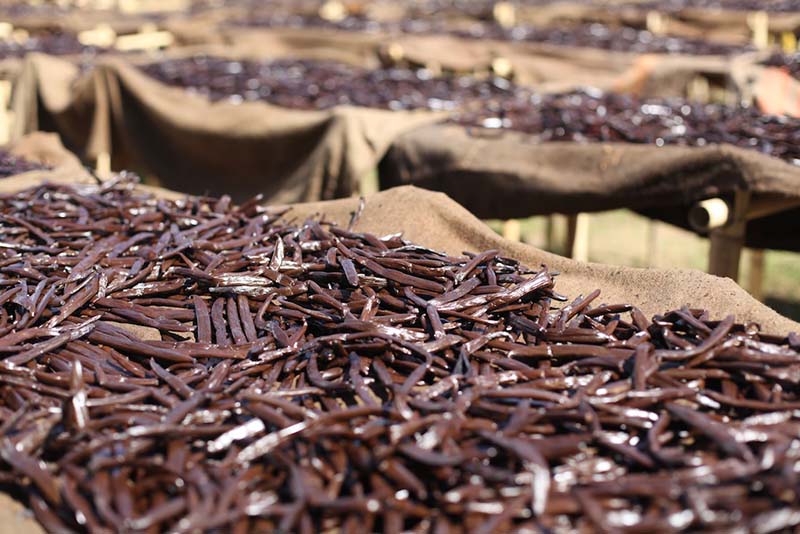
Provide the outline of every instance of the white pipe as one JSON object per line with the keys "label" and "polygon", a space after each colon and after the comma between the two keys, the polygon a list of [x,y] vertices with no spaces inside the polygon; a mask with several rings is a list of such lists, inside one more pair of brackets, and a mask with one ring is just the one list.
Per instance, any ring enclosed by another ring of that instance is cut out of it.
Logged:
{"label": "white pipe", "polygon": [[696,231],[704,233],[714,229],[722,227],[728,224],[731,213],[730,207],[726,201],[720,198],[710,198],[697,203],[690,209],[688,218],[690,226]]}

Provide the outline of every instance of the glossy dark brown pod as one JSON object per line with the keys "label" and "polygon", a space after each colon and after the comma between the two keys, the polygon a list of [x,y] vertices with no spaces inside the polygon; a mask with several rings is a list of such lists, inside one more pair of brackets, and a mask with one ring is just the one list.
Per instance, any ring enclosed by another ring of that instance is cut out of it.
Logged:
{"label": "glossy dark brown pod", "polygon": [[14,155],[4,150],[0,149],[0,178],[6,177],[27,172],[46,169],[47,167]]}
{"label": "glossy dark brown pod", "polygon": [[5,488],[24,498],[42,526],[51,531],[200,531],[491,532],[517,529],[567,531],[782,530],[797,526],[800,411],[800,338],[761,335],[757,327],[685,307],[647,320],[634,304],[606,305],[597,290],[569,301],[555,293],[555,276],[543,267],[530,269],[491,250],[454,258],[407,242],[397,235],[373,236],[311,220],[289,225],[277,211],[206,197],[167,202],[137,191],[127,177],[98,186],[44,186],[0,197],[0,476]]}
{"label": "glossy dark brown pod", "polygon": [[237,61],[205,56],[198,56],[150,64],[143,67],[145,73],[165,83],[186,88],[215,100],[228,99],[233,102],[262,101],[293,109],[328,109],[339,104],[395,110],[426,109],[451,112],[450,121],[481,130],[515,130],[530,134],[530,142],[564,141],[579,142],[622,142],[657,145],[704,146],[714,144],[729,144],[774,156],[794,164],[800,163],[800,119],[764,114],[754,107],[702,104],[682,99],[641,99],[633,96],[589,90],[557,94],[538,94],[530,88],[499,78],[484,79],[471,76],[435,76],[429,71],[394,68],[369,70],[335,62],[306,60]]}
{"label": "glossy dark brown pod", "polygon": [[[625,26],[612,26],[600,23],[575,24],[568,26],[533,26],[520,24],[512,27],[504,27],[490,20],[482,20],[478,18],[468,25],[463,24],[454,25],[438,10],[427,10],[398,21],[378,21],[363,15],[351,15],[336,21],[327,20],[315,14],[286,13],[279,10],[270,9],[252,13],[246,17],[230,21],[226,24],[235,27],[298,28],[323,28],[347,31],[374,32],[397,34],[424,35],[428,34],[451,35],[468,39],[489,39],[512,42],[540,43],[561,46],[580,47],[630,53],[701,55],[732,55],[752,51],[752,47],[745,45],[733,45],[696,38],[658,35],[646,30]],[[477,15],[492,11],[490,7]]]}
{"label": "glossy dark brown pod", "polygon": [[93,56],[106,50],[102,48],[83,45],[74,34],[63,32],[54,32],[43,31],[34,33],[29,37],[21,41],[10,38],[0,39],[0,59],[13,58],[21,58],[30,53],[36,52],[59,56],[64,55],[76,55]]}

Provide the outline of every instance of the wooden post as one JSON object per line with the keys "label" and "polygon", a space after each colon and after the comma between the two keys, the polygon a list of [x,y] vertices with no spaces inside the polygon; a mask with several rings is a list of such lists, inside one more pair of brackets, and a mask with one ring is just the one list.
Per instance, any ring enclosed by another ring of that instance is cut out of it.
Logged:
{"label": "wooden post", "polygon": [[506,239],[517,242],[521,240],[521,226],[519,220],[515,219],[509,219],[503,222],[503,237]]}
{"label": "wooden post", "polygon": [[398,43],[392,43],[386,48],[386,53],[392,65],[398,65],[404,60],[405,56],[405,51],[403,47]]}
{"label": "wooden post", "polygon": [[319,8],[318,15],[324,20],[331,22],[339,22],[345,19],[349,14],[346,6],[337,0],[328,0]]}
{"label": "wooden post", "polygon": [[103,0],[100,4],[106,4],[105,9],[109,9],[114,7],[123,13],[130,14],[135,14],[147,12],[153,12],[164,13],[184,11],[189,8],[191,4],[190,0]]}
{"label": "wooden post", "polygon": [[118,50],[123,51],[132,51],[137,50],[152,51],[171,46],[175,40],[173,34],[168,31],[146,31],[117,37],[113,46]]}
{"label": "wooden post", "polygon": [[646,27],[649,32],[655,35],[662,35],[666,34],[666,22],[663,14],[658,11],[649,11],[646,16]]}
{"label": "wooden post", "polygon": [[709,103],[711,99],[711,91],[708,79],[702,75],[694,76],[687,87],[687,95],[688,99],[702,103]]}
{"label": "wooden post", "polygon": [[513,66],[510,60],[504,57],[497,57],[492,60],[491,67],[494,74],[502,78],[511,79],[514,71]]}
{"label": "wooden post", "polygon": [[566,244],[565,248],[569,256],[573,259],[584,262],[588,261],[589,243],[589,216],[586,212],[568,216],[568,227]]}
{"label": "wooden post", "polygon": [[513,4],[507,1],[501,1],[494,4],[493,9],[493,18],[497,24],[504,28],[511,28],[515,26],[517,22],[516,8]]}
{"label": "wooden post", "polygon": [[12,128],[12,113],[9,108],[12,86],[10,81],[6,80],[0,80],[0,145],[4,145],[10,143]]}
{"label": "wooden post", "polygon": [[792,31],[786,31],[781,34],[781,46],[784,53],[791,54],[797,51],[798,42],[797,37]]}
{"label": "wooden post", "polygon": [[380,190],[380,181],[377,169],[372,169],[365,174],[359,182],[359,191],[352,196],[359,196],[364,197],[376,193]]}
{"label": "wooden post", "polygon": [[728,277],[738,282],[741,252],[744,245],[748,209],[750,201],[750,192],[737,191],[733,204],[733,212],[727,225],[712,229],[710,233],[709,273],[719,276]]}
{"label": "wooden post", "polygon": [[759,11],[748,14],[747,21],[752,33],[752,42],[755,47],[760,50],[764,50],[768,49],[770,44],[769,25],[769,14],[765,11]]}
{"label": "wooden post", "polygon": [[107,24],[100,24],[93,29],[82,31],[78,33],[78,41],[85,46],[95,46],[105,48],[109,48],[113,46],[116,40],[117,35],[113,28]]}
{"label": "wooden post", "polygon": [[556,215],[552,214],[546,217],[545,232],[545,247],[547,251],[557,253],[561,251],[556,250],[558,240],[557,237],[557,228]]}
{"label": "wooden post", "polygon": [[652,219],[648,219],[647,228],[647,232],[645,248],[645,256],[646,256],[644,264],[650,267],[656,267],[659,263],[658,253],[659,227],[659,221]]}
{"label": "wooden post", "polygon": [[96,172],[99,177],[105,179],[109,178],[111,174],[111,160],[110,153],[104,152],[98,155],[96,162]]}
{"label": "wooden post", "polygon": [[763,285],[765,270],[765,253],[763,249],[751,249],[749,254],[750,258],[750,268],[748,280],[748,288],[751,295],[759,301],[763,301],[764,297]]}

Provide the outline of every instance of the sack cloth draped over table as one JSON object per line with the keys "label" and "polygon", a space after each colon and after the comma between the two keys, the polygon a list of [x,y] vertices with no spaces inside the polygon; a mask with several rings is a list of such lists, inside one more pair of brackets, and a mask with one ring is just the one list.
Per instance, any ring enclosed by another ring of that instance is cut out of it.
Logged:
{"label": "sack cloth draped over table", "polygon": [[[79,159],[65,148],[56,134],[40,132],[35,132],[21,138],[6,148],[13,155],[34,163],[40,164],[54,170],[59,170],[76,175],[85,176],[86,172]],[[9,178],[3,178],[3,182],[8,183]]]}
{"label": "sack cloth draped over table", "polygon": [[[623,208],[642,210],[686,228],[688,210],[695,202],[709,197],[731,195],[738,189],[751,191],[753,195],[800,199],[800,168],[778,159],[749,150],[726,145],[699,147],[664,146],[618,143],[532,142],[529,134],[473,129],[450,125],[434,125],[411,132],[396,140],[380,167],[381,186],[414,185],[445,192],[479,217],[506,219],[559,212],[574,213]],[[747,244],[754,247],[800,250],[800,209],[749,221],[747,229]]]}
{"label": "sack cloth draped over table", "polygon": [[239,201],[259,193],[274,202],[295,202],[345,197],[357,192],[360,179],[376,165],[394,138],[407,130],[438,120],[439,114],[427,112],[393,112],[362,108],[338,107],[325,111],[292,110],[258,102],[235,104],[225,101],[213,102],[176,87],[169,87],[148,77],[133,65],[118,58],[101,58],[91,73],[75,80],[76,68],[69,63],[52,57],[35,55],[28,58],[15,98],[16,135],[40,129],[58,132],[67,146],[89,161],[104,153],[111,153],[113,168],[137,170],[155,176],[161,184],[173,189],[196,194],[229,194]]}
{"label": "sack cloth draped over table", "polygon": [[[532,267],[544,264],[561,273],[557,278],[557,291],[571,298],[587,294],[597,288],[603,290],[598,302],[636,304],[649,316],[686,305],[708,309],[712,318],[721,318],[733,313],[739,321],[759,323],[765,333],[785,333],[800,330],[800,325],[780,315],[752,298],[731,281],[694,271],[642,269],[581,263],[554,255],[523,244],[504,240],[459,205],[442,194],[429,192],[411,187],[403,187],[369,196],[355,229],[380,235],[402,231],[405,238],[418,244],[456,255],[463,251],[500,250],[502,255],[516,259]],[[334,201],[294,205],[285,217],[301,220],[323,214],[326,220],[347,226],[352,214],[358,207],[358,199],[343,199]],[[26,513],[23,506],[0,492],[0,532],[18,534],[37,534],[43,531]],[[10,187],[0,180],[0,192],[11,192],[54,178],[45,172]],[[156,189],[157,193],[174,199],[174,193]]]}
{"label": "sack cloth draped over table", "polygon": [[683,96],[690,82],[698,76],[727,78],[730,70],[730,59],[722,56],[703,56],[625,53],[617,51],[529,42],[466,38],[457,36],[347,31],[323,28],[257,28],[222,26],[219,30],[222,40],[242,50],[262,50],[274,56],[292,56],[313,59],[337,59],[371,68],[380,61],[391,62],[390,51],[403,53],[400,60],[414,66],[433,66],[446,70],[464,73],[487,73],[497,58],[508,60],[513,69],[515,83],[534,86],[539,92],[557,92],[588,86],[619,92],[632,92],[645,96]]}
{"label": "sack cloth draped over table", "polygon": [[[666,13],[656,8],[652,10],[660,12],[662,33],[676,36],[702,38],[732,44],[744,44],[752,41],[752,31],[748,19],[752,12],[735,10],[688,8]],[[642,29],[647,28],[647,17],[650,10],[634,4],[610,8],[602,4],[558,2],[546,5],[528,6],[517,6],[517,22],[548,26],[587,22],[599,22],[612,25],[624,25]],[[771,13],[768,20],[769,31],[773,33],[796,32],[800,29],[800,12]]]}
{"label": "sack cloth draped over table", "polygon": [[45,30],[57,32],[78,33],[82,31],[94,29],[101,25],[109,26],[118,34],[128,34],[138,32],[143,26],[155,24],[157,26],[165,24],[169,20],[176,22],[186,18],[182,16],[153,13],[123,13],[106,9],[69,8],[65,9],[52,8],[43,6],[39,8],[33,7],[27,12],[20,12],[16,13],[0,10],[0,21],[7,22],[18,28],[31,31],[40,30]]}
{"label": "sack cloth draped over table", "polygon": [[800,117],[800,81],[784,68],[762,64],[772,55],[769,51],[744,55],[733,60],[731,74],[743,101],[751,102],[766,113],[796,117]]}

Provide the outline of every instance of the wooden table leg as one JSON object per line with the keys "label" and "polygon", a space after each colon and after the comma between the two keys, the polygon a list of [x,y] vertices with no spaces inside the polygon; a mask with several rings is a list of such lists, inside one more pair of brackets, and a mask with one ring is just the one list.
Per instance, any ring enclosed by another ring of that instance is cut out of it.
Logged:
{"label": "wooden table leg", "polygon": [[503,222],[503,238],[513,241],[521,241],[521,226],[519,220],[515,219],[509,219]]}
{"label": "wooden table leg", "polygon": [[589,243],[589,214],[585,213],[568,216],[568,225],[567,240],[565,248],[569,256],[573,259],[584,262],[588,261]]}
{"label": "wooden table leg", "polygon": [[750,199],[750,192],[738,191],[735,196],[732,216],[728,225],[713,229],[710,233],[709,273],[719,276],[728,277],[738,282],[741,252],[744,245],[748,210]]}
{"label": "wooden table leg", "polygon": [[765,253],[763,249],[750,249],[750,267],[748,281],[748,289],[751,295],[758,300],[763,301],[764,297],[763,285],[765,270]]}
{"label": "wooden table leg", "polygon": [[658,253],[659,251],[659,228],[660,222],[653,219],[649,219],[647,225],[647,231],[645,249],[646,258],[644,263],[649,267],[656,267],[659,263]]}
{"label": "wooden table leg", "polygon": [[103,152],[98,155],[96,162],[96,167],[95,171],[99,177],[105,179],[110,177],[111,173],[111,160],[110,153],[106,152]]}
{"label": "wooden table leg", "polygon": [[9,143],[11,139],[12,125],[11,123],[13,114],[10,109],[10,103],[12,87],[11,82],[7,80],[0,80],[0,145],[5,145]]}

